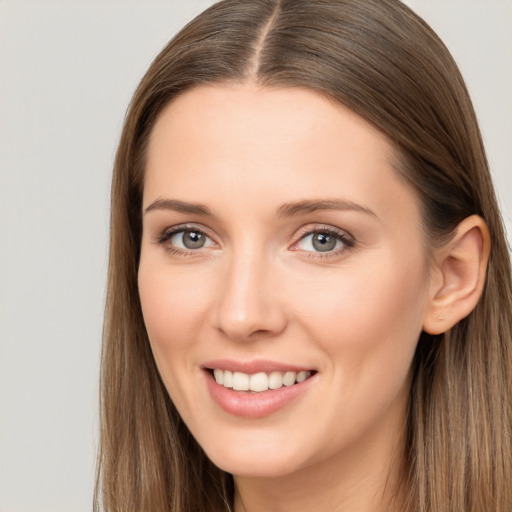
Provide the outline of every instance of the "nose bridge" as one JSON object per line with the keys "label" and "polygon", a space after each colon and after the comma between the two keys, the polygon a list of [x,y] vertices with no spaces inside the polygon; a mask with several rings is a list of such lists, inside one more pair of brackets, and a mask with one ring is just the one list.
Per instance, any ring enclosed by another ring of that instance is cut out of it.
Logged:
{"label": "nose bridge", "polygon": [[217,313],[217,320],[218,328],[228,337],[239,340],[245,340],[256,334],[271,336],[276,334],[284,329],[286,322],[282,303],[279,299],[273,280],[276,274],[270,259],[262,249],[253,242],[248,240],[231,251],[230,257],[226,259],[223,280],[218,294]]}

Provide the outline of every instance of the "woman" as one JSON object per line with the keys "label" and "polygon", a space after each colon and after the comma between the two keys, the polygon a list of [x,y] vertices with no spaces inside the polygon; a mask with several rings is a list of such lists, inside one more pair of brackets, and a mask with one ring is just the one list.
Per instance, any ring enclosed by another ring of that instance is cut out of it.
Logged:
{"label": "woman", "polygon": [[505,237],[474,112],[462,79],[448,51],[425,23],[397,0],[224,0],[214,5],[186,26],[155,59],[136,92],[126,118],[113,178],[111,248],[102,373],[102,416],[98,487],[106,511],[335,510],[503,511],[512,509],[511,383],[511,270]]}

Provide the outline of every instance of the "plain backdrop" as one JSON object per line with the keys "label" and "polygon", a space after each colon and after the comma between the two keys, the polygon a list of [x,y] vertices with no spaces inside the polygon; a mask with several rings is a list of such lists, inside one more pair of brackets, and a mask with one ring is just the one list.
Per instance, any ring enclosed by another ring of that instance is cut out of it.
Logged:
{"label": "plain backdrop", "polygon": [[[37,0],[0,0],[0,512],[90,512],[91,507],[97,435],[97,408],[99,355],[106,272],[109,190],[112,162],[126,108],[135,86],[153,57],[177,30],[214,0],[121,1]],[[512,63],[512,0],[411,0],[407,2],[431,24],[452,51],[466,79],[477,110],[509,233],[512,225]]]}

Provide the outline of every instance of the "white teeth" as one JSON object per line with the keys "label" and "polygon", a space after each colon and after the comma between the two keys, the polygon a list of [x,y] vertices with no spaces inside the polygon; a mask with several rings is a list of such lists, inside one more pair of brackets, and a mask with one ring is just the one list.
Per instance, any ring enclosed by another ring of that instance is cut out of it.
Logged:
{"label": "white teeth", "polygon": [[275,371],[270,373],[269,378],[269,389],[278,389],[282,387],[283,385],[283,375],[281,372]]}
{"label": "white teeth", "polygon": [[284,375],[283,380],[283,384],[288,387],[294,384],[295,384],[296,378],[296,373],[294,372],[286,372]]}
{"label": "white teeth", "polygon": [[243,391],[248,391],[249,389],[249,375],[244,373],[238,372],[234,372],[233,375],[233,388],[234,390]]}
{"label": "white teeth", "polygon": [[297,383],[298,383],[302,382],[307,379],[310,373],[311,372],[302,371],[298,373],[296,379]]}
{"label": "white teeth", "polygon": [[275,371],[268,373],[261,372],[251,375],[241,372],[232,372],[228,370],[214,369],[213,372],[215,380],[218,384],[228,388],[232,388],[237,391],[244,391],[263,392],[272,389],[278,389],[283,386],[291,386],[297,383],[301,383],[311,376],[311,371],[291,372],[283,372]]}
{"label": "white teeth", "polygon": [[268,390],[268,385],[269,379],[266,373],[261,372],[256,374],[251,375],[249,381],[249,389],[252,391],[259,392]]}
{"label": "white teeth", "polygon": [[224,373],[223,382],[223,386],[227,388],[232,388],[233,386],[233,374],[231,371],[227,370],[226,370],[222,373]]}
{"label": "white teeth", "polygon": [[215,369],[214,371],[214,375],[215,379],[218,384],[222,385],[224,380],[224,373],[223,371],[219,369]]}

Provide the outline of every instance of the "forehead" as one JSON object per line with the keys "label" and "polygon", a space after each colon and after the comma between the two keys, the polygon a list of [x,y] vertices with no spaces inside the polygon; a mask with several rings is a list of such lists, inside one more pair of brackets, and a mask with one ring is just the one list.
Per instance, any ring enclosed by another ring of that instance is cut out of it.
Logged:
{"label": "forehead", "polygon": [[[244,84],[228,83],[223,84],[195,87],[178,96],[165,107],[158,117],[150,138],[150,147],[172,144],[179,147],[185,141],[188,147],[195,142],[200,144],[202,148],[209,143],[218,147],[220,142],[227,142],[226,137],[231,136],[233,143],[244,142],[244,147],[250,150],[264,140],[267,148],[262,157],[299,140],[307,141],[309,147],[320,146],[322,132],[331,132],[333,138],[339,136],[337,143],[338,147],[359,145],[367,147],[365,153],[369,155],[374,151],[382,151],[391,157],[392,151],[391,145],[382,132],[340,103],[317,92],[304,88],[269,88],[250,83]],[[330,137],[323,145],[332,147]]]}
{"label": "forehead", "polygon": [[144,194],[144,204],[164,195],[179,196],[179,199],[207,203],[232,201],[242,193],[248,200],[262,198],[276,203],[318,197],[341,196],[345,199],[372,203],[374,209],[386,209],[402,195],[415,203],[413,195],[397,177],[393,167],[395,157],[393,145],[378,129],[347,108],[316,92],[301,88],[267,88],[249,84],[225,84],[191,89],[172,101],[160,114],[151,134],[148,147]]}

